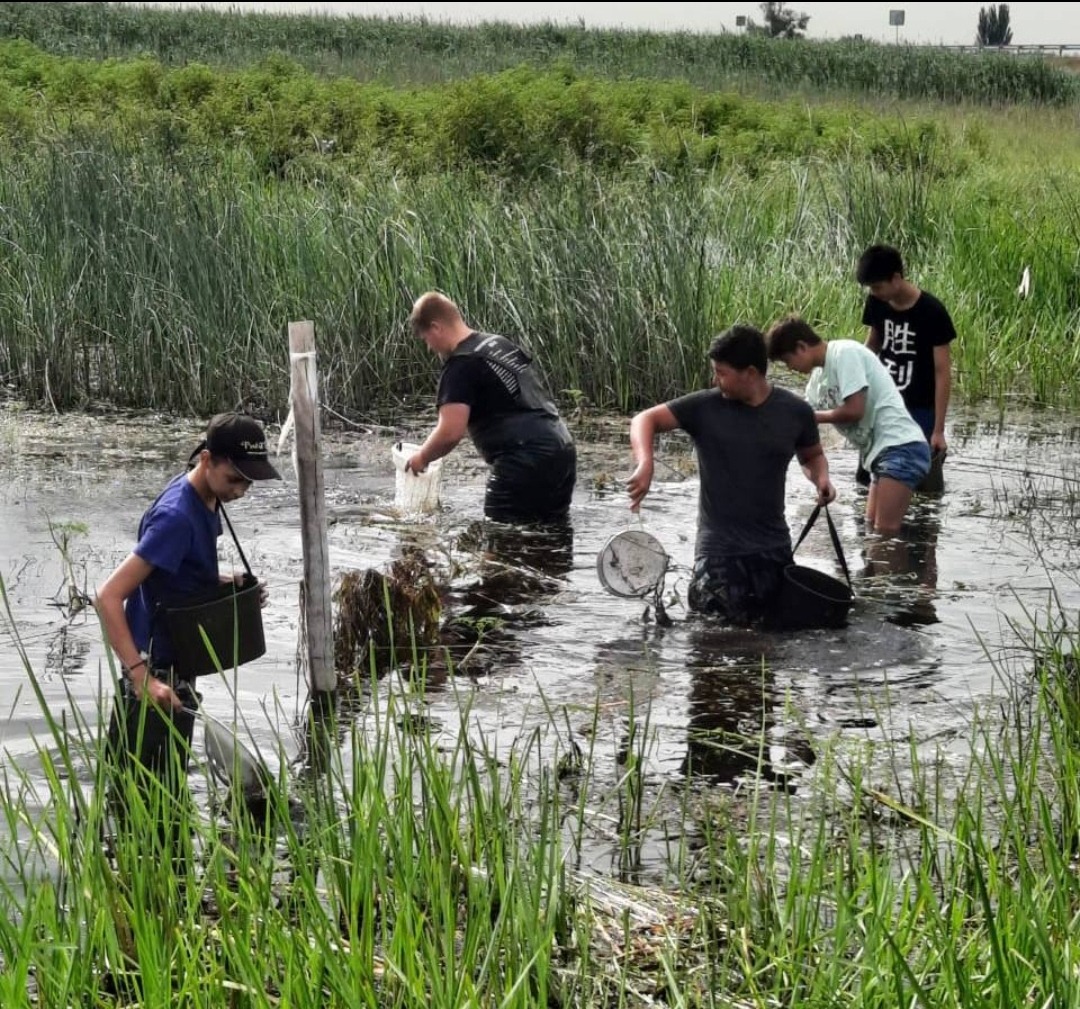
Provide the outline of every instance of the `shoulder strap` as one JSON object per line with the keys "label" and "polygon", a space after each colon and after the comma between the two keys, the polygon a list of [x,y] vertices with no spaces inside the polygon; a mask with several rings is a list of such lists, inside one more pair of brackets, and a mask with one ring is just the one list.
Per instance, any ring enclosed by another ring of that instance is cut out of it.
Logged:
{"label": "shoulder strap", "polygon": [[233,528],[221,501],[218,499],[218,509],[225,521],[227,527],[233,539],[239,554],[240,558],[249,577],[254,579],[254,576],[246,557]]}

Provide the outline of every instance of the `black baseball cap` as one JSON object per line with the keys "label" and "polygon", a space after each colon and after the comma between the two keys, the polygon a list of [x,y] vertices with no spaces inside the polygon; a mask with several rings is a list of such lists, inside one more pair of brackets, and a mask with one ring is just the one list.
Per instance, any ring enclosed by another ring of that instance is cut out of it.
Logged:
{"label": "black baseball cap", "polygon": [[269,461],[265,432],[259,421],[252,417],[232,412],[217,415],[210,422],[207,429],[205,446],[212,455],[227,458],[242,476],[251,481],[281,479],[280,474]]}

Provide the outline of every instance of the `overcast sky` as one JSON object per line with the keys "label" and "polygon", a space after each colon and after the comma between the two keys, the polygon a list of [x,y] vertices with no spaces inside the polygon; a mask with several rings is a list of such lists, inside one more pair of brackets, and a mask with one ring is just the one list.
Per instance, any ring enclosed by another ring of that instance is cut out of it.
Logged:
{"label": "overcast sky", "polygon": [[[365,15],[400,15],[458,22],[501,20],[517,23],[547,20],[562,23],[584,22],[586,26],[616,26],[658,29],[686,29],[705,32],[735,30],[736,15],[748,15],[760,21],[759,3],[461,3],[427,2],[207,3],[160,3],[164,6],[231,8],[293,13],[304,12]],[[830,38],[858,33],[877,40],[957,44],[974,42],[980,7],[989,5],[959,2],[897,2],[889,3],[791,3],[792,9],[810,14],[809,37]],[[1022,2],[1009,4],[1015,44],[1080,44],[1080,2]],[[906,24],[898,30],[889,26],[889,10],[904,10]]]}

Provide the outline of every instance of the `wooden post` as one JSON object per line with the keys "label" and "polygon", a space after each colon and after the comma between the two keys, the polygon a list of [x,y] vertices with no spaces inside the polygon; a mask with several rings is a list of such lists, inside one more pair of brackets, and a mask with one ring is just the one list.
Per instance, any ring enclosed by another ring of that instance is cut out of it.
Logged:
{"label": "wooden post", "polygon": [[305,590],[302,594],[309,690],[314,695],[336,692],[334,663],[331,597],[331,583],[325,503],[325,491],[320,442],[320,424],[314,326],[310,321],[289,322],[289,335],[291,370],[291,406],[295,428],[296,464],[299,490]]}

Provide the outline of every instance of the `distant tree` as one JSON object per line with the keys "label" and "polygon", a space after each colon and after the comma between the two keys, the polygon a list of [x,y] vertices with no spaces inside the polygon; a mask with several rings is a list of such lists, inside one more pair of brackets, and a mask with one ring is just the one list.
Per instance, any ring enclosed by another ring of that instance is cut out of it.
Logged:
{"label": "distant tree", "polygon": [[750,34],[766,35],[770,37],[795,38],[802,37],[805,33],[810,17],[808,13],[792,10],[785,2],[764,2],[759,5],[765,22],[760,25],[748,18],[746,30]]}
{"label": "distant tree", "polygon": [[1010,21],[1010,9],[1008,4],[993,4],[986,8],[980,9],[976,42],[979,46],[997,46],[1008,45],[1012,42],[1013,34]]}

